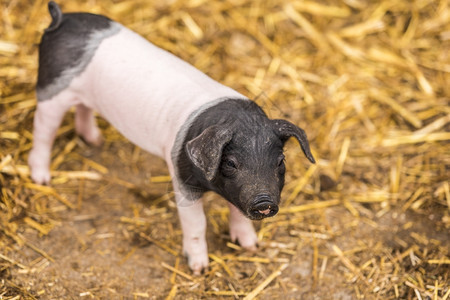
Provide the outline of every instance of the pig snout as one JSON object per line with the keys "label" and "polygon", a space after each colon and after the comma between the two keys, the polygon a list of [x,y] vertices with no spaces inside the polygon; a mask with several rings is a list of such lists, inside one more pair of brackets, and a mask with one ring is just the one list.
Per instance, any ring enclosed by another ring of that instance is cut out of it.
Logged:
{"label": "pig snout", "polygon": [[255,197],[255,199],[252,204],[249,208],[248,211],[248,215],[253,219],[261,219],[274,216],[278,211],[279,210],[278,206],[274,201],[272,196],[268,194],[260,194]]}

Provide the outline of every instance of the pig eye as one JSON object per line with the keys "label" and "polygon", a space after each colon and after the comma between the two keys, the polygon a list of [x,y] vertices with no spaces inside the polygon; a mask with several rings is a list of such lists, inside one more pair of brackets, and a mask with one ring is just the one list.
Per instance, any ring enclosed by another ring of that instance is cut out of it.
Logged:
{"label": "pig eye", "polygon": [[236,164],[233,160],[229,159],[228,161],[227,159],[225,163],[227,167],[232,168],[237,168]]}
{"label": "pig eye", "polygon": [[228,157],[229,158],[225,158],[222,163],[222,171],[223,175],[227,177],[231,177],[236,173],[238,164],[236,160],[234,158]]}

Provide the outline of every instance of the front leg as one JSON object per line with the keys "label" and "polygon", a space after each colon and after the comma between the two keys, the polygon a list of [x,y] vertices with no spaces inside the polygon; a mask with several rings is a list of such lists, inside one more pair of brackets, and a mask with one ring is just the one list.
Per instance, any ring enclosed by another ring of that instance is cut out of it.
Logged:
{"label": "front leg", "polygon": [[232,204],[228,203],[229,208],[230,212],[229,226],[231,239],[234,243],[237,240],[242,247],[248,250],[252,251],[256,251],[258,239],[251,220],[247,218]]}
{"label": "front leg", "polygon": [[191,268],[195,275],[200,275],[201,271],[208,266],[209,262],[208,257],[208,253],[206,239],[206,218],[204,213],[202,200],[200,199],[194,201],[190,200],[179,201],[177,198],[177,206],[183,234],[183,253],[187,256],[189,267]]}

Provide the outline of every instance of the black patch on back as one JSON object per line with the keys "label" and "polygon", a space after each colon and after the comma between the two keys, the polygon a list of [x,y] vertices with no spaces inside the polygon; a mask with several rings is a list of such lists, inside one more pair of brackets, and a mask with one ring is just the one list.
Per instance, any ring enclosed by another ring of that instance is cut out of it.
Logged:
{"label": "black patch on back", "polygon": [[37,88],[42,89],[55,81],[62,73],[66,69],[72,68],[80,64],[89,41],[89,37],[93,32],[108,29],[113,21],[104,16],[87,13],[68,13],[62,15],[61,21],[56,29],[53,21],[50,26],[51,30],[46,31],[42,37],[39,47],[39,64]]}

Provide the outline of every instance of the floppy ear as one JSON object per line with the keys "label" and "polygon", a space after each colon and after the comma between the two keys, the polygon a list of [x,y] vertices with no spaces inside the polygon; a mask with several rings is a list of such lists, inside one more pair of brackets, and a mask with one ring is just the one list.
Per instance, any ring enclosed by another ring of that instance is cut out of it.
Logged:
{"label": "floppy ear", "polygon": [[222,151],[225,145],[231,140],[232,136],[231,130],[217,125],[213,125],[204,130],[199,136],[187,142],[186,149],[188,156],[195,166],[202,170],[207,180],[210,181],[214,179],[221,161]]}
{"label": "floppy ear", "polygon": [[306,134],[304,130],[293,124],[288,121],[281,119],[272,120],[275,132],[280,138],[283,142],[287,141],[291,137],[295,137],[300,144],[301,148],[303,152],[310,162],[315,163],[315,159],[311,153],[308,140]]}

